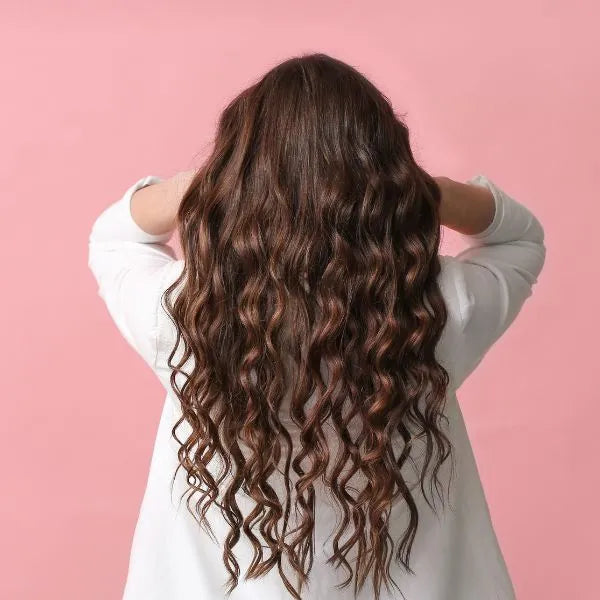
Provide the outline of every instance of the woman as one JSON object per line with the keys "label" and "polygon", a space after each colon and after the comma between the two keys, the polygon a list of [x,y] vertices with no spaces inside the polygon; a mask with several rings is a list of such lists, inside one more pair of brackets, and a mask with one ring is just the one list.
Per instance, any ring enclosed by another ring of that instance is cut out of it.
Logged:
{"label": "woman", "polygon": [[[534,286],[545,261],[544,230],[535,216],[487,177],[479,174],[465,183],[428,175],[413,159],[407,129],[384,96],[356,69],[327,55],[313,53],[280,63],[231,102],[221,114],[212,154],[198,172],[184,172],[167,179],[151,175],[138,180],[96,219],[89,237],[89,263],[100,293],[120,331],[156,374],[167,391],[147,487],[133,541],[125,600],[264,599],[405,598],[409,600],[508,600],[515,595],[494,530],[456,395],[457,389],[514,320]],[[442,224],[460,233],[469,246],[456,256],[438,255]],[[167,243],[177,227],[184,256],[179,261]]]}

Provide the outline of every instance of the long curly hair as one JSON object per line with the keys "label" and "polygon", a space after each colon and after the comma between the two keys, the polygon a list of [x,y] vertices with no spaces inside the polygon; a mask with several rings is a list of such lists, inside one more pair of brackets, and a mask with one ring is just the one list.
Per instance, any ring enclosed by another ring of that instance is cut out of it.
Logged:
{"label": "long curly hair", "polygon": [[[395,113],[388,98],[354,67],[322,53],[297,56],[278,64],[229,103],[220,116],[212,152],[192,179],[176,214],[184,264],[181,276],[163,293],[163,305],[178,332],[169,360],[170,382],[183,410],[171,433],[179,443],[179,467],[187,472],[188,508],[209,533],[213,532],[206,515],[216,505],[229,527],[223,546],[223,561],[228,572],[227,593],[237,586],[241,573],[234,546],[246,535],[255,553],[244,576],[256,579],[276,567],[292,597],[300,599],[313,564],[315,523],[321,494],[333,499],[339,518],[331,536],[330,566],[346,570],[342,588],[352,583],[355,596],[371,576],[376,600],[383,586],[399,588],[389,569],[393,558],[410,572],[410,554],[419,519],[413,490],[402,473],[416,440],[424,440],[425,458],[419,477],[420,491],[426,499],[425,480],[430,465],[430,490],[439,489],[438,469],[453,452],[442,425],[449,374],[436,360],[435,349],[448,317],[439,286],[440,188],[413,158],[407,127]],[[389,530],[391,507],[401,501],[409,510],[409,523],[401,540],[392,540]],[[191,433],[181,440],[176,433],[185,421]],[[252,502],[246,515],[239,503],[241,494]],[[284,560],[291,566],[296,583],[285,573]],[[180,342],[183,350],[175,361]]]}

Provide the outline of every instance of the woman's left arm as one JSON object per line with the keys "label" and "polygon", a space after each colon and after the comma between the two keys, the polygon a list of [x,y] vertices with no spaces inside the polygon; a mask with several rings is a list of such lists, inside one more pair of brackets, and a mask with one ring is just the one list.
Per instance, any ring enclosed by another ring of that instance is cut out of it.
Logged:
{"label": "woman's left arm", "polygon": [[174,229],[177,211],[181,200],[195,174],[195,171],[186,171],[178,173],[172,177],[158,182],[154,185],[141,188],[134,193],[131,199],[131,213],[134,220],[141,229],[152,235],[159,235],[171,233]]}
{"label": "woman's left arm", "polygon": [[158,332],[158,311],[166,279],[176,261],[175,253],[167,243],[175,228],[175,218],[179,203],[194,174],[187,170],[167,179],[152,175],[141,178],[128,188],[122,196],[103,210],[93,223],[89,236],[88,265],[96,281],[98,294],[104,301],[109,313],[120,332],[151,368],[156,364]]}

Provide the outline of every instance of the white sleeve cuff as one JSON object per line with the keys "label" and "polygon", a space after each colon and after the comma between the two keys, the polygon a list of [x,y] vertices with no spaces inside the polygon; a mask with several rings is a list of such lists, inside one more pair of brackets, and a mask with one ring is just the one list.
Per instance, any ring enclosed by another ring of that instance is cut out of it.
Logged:
{"label": "white sleeve cuff", "polygon": [[499,185],[485,175],[478,174],[467,181],[487,188],[492,192],[495,203],[495,213],[492,221],[486,229],[476,234],[461,234],[462,238],[471,246],[495,244],[516,241],[532,241],[538,243],[544,240],[544,232],[542,226],[531,210],[504,191]]}
{"label": "white sleeve cuff", "polygon": [[490,238],[494,232],[498,229],[503,219],[504,208],[504,196],[501,190],[483,174],[479,174],[472,177],[467,182],[473,184],[486,188],[492,192],[495,204],[495,210],[493,219],[486,229],[478,233],[468,235],[468,237],[479,239]]}

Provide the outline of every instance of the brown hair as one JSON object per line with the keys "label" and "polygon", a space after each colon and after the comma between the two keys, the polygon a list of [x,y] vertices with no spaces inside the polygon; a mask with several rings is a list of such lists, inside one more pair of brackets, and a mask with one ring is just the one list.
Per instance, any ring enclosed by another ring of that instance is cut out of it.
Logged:
{"label": "brown hair", "polygon": [[[376,599],[382,584],[396,586],[389,569],[393,557],[410,571],[410,553],[418,523],[417,505],[401,470],[417,438],[425,441],[426,456],[419,483],[425,499],[425,473],[433,460],[432,483],[453,449],[441,426],[449,376],[433,354],[446,322],[446,308],[438,285],[440,229],[438,210],[441,194],[434,179],[417,165],[409,144],[409,132],[385,96],[355,68],[322,53],[294,57],[279,64],[230,102],[220,117],[212,151],[182,198],[177,217],[184,262],[182,275],[165,291],[164,305],[177,329],[177,343],[169,358],[171,383],[183,411],[171,433],[179,441],[179,467],[186,469],[190,495],[197,494],[195,517],[210,531],[206,514],[212,504],[219,508],[230,529],[222,550],[231,592],[241,575],[233,549],[243,534],[249,538],[255,553],[245,577],[259,577],[276,566],[291,596],[299,598],[313,564],[316,499],[320,485],[334,499],[340,517],[331,538],[331,565],[345,569],[344,587],[353,581],[355,595],[371,575]],[[388,528],[391,506],[401,500],[409,508],[409,524],[401,540],[392,540]],[[254,509],[243,515],[236,499],[243,493],[252,500]],[[298,578],[295,586],[283,571],[284,558]],[[191,433],[181,441],[175,432],[186,421]],[[180,361],[172,362],[181,341],[184,349]],[[184,372],[183,365],[192,358],[192,373]],[[176,375],[184,375],[185,384],[177,384]],[[298,523],[291,528],[292,508]]]}

